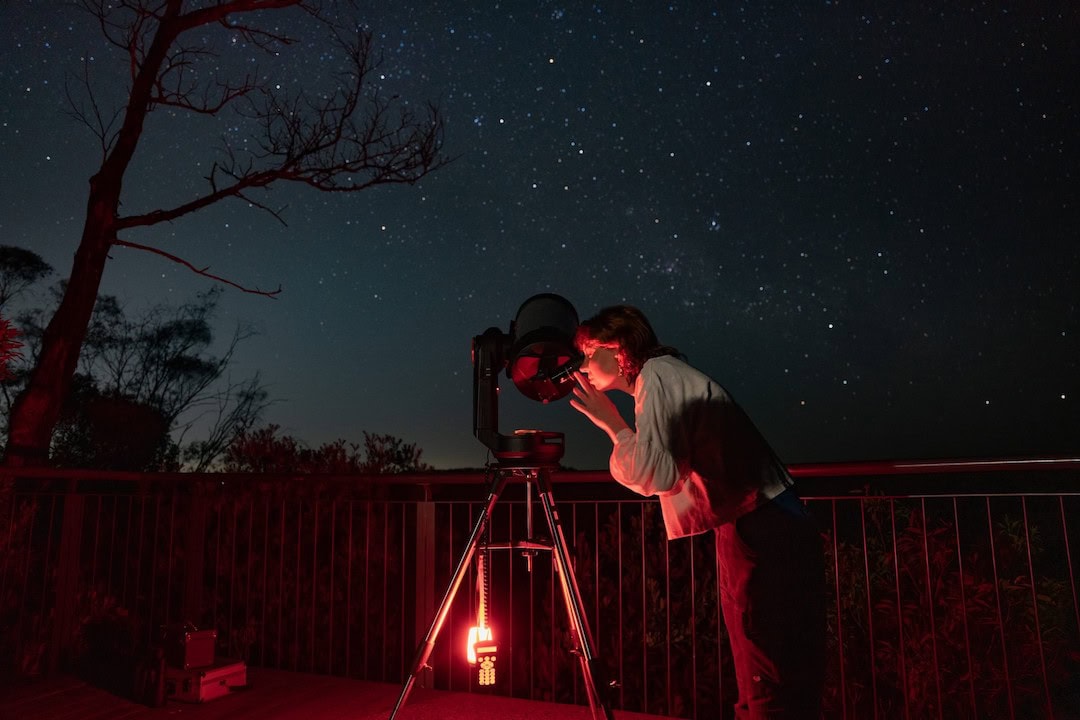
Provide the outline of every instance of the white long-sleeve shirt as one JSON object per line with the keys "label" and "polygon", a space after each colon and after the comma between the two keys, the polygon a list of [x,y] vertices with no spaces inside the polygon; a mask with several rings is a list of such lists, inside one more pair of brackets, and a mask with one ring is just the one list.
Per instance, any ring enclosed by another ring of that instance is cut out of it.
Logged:
{"label": "white long-sleeve shirt", "polygon": [[659,497],[669,540],[704,532],[731,521],[775,497],[792,483],[789,475],[746,414],[717,382],[674,356],[662,356],[646,361],[634,385],[636,430],[624,429],[617,434],[609,465],[612,477],[638,494]]}

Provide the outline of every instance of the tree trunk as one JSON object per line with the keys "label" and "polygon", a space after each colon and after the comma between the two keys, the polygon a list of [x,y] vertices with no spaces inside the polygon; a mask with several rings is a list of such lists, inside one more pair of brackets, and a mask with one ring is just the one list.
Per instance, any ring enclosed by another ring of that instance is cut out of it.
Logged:
{"label": "tree trunk", "polygon": [[42,339],[41,353],[26,388],[14,404],[9,422],[9,433],[4,464],[12,467],[47,464],[52,435],[71,385],[96,300],[109,250],[116,240],[119,200],[125,173],[141,136],[158,72],[179,29],[174,23],[184,4],[179,0],[170,0],[132,85],[123,123],[116,136],[116,142],[98,173],[91,178],[86,220],[64,296]]}
{"label": "tree trunk", "polygon": [[71,385],[97,296],[109,250],[115,235],[115,215],[119,193],[119,178],[109,178],[99,175],[92,180],[86,221],[81,241],[76,253],[67,288],[59,307],[46,328],[42,341],[40,356],[27,386],[17,399],[11,411],[5,465],[15,467],[47,464],[52,435]]}

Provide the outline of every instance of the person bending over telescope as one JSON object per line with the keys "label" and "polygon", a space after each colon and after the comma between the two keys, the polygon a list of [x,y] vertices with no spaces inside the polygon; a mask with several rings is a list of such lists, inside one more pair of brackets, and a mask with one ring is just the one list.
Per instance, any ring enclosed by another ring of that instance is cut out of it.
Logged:
{"label": "person bending over telescope", "polygon": [[[574,343],[583,355],[570,404],[609,436],[613,444],[609,465],[613,478],[640,495],[658,496],[669,540],[710,531],[715,533],[721,608],[729,636],[738,687],[737,719],[816,719],[820,714],[825,661],[825,580],[823,546],[818,529],[793,487],[793,479],[744,411],[717,382],[686,363],[676,349],[661,344],[644,314],[637,308],[621,305],[606,308],[579,325]],[[615,390],[634,397],[634,428],[627,423],[606,393]]]}

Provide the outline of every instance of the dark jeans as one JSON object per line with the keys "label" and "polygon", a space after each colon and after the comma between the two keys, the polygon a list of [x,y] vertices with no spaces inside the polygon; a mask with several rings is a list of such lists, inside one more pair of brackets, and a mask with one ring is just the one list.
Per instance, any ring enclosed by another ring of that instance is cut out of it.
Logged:
{"label": "dark jeans", "polygon": [[767,504],[716,530],[722,612],[730,640],[738,686],[737,719],[816,719],[820,717],[825,660],[825,580],[823,546],[819,530],[794,491],[788,490]]}

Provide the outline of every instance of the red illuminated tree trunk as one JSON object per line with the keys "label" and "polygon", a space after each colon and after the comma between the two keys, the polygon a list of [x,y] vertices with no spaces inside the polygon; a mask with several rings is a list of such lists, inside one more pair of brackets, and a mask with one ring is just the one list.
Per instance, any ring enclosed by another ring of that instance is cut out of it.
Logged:
{"label": "red illuminated tree trunk", "polygon": [[[39,357],[26,387],[12,407],[5,463],[10,466],[38,465],[46,463],[52,434],[71,385],[99,289],[109,251],[116,240],[116,224],[123,178],[133,156],[148,112],[152,83],[175,35],[163,25],[151,45],[141,71],[134,80],[123,122],[115,143],[98,172],[91,180],[84,228],[63,297],[43,336]],[[168,4],[177,11],[182,3],[174,0]]]}
{"label": "red illuminated tree trunk", "polygon": [[59,417],[63,402],[69,390],[97,295],[110,245],[108,239],[112,224],[109,218],[112,212],[103,201],[93,199],[93,192],[81,243],[76,253],[67,289],[43,336],[40,355],[26,388],[14,404],[9,422],[9,434],[5,462],[10,466],[42,464],[46,461],[52,433]]}
{"label": "red illuminated tree trunk", "polygon": [[[280,215],[249,195],[278,181],[293,182],[324,191],[355,192],[378,184],[413,183],[441,165],[442,122],[434,106],[421,118],[364,85],[375,64],[370,62],[370,35],[360,30],[351,40],[343,29],[359,25],[331,24],[321,3],[310,0],[219,0],[214,4],[186,9],[187,0],[132,0],[118,5],[82,0],[85,9],[97,17],[108,42],[124,50],[131,74],[131,87],[119,129],[112,130],[86,83],[91,102],[73,113],[98,136],[103,150],[103,163],[91,180],[85,224],[65,293],[42,338],[40,353],[25,390],[12,407],[5,461],[9,467],[45,463],[51,438],[73,379],[111,247],[120,246],[145,250],[187,266],[195,272],[251,292],[270,296],[276,293],[248,289],[164,251],[118,237],[125,230],[172,221],[225,199],[240,199],[281,219]],[[124,178],[137,148],[147,117],[156,106],[214,116],[236,101],[247,102],[242,115],[255,129],[255,153],[243,146],[227,147],[223,158],[213,162],[206,193],[177,206],[128,216],[119,215]],[[331,94],[279,96],[271,83],[261,79],[199,85],[181,71],[213,53],[197,44],[187,45],[180,39],[189,31],[200,27],[203,33],[227,32],[272,53],[294,42],[276,30],[263,30],[255,25],[268,11],[296,8],[328,30],[351,62],[350,71],[341,75],[341,86]]]}

